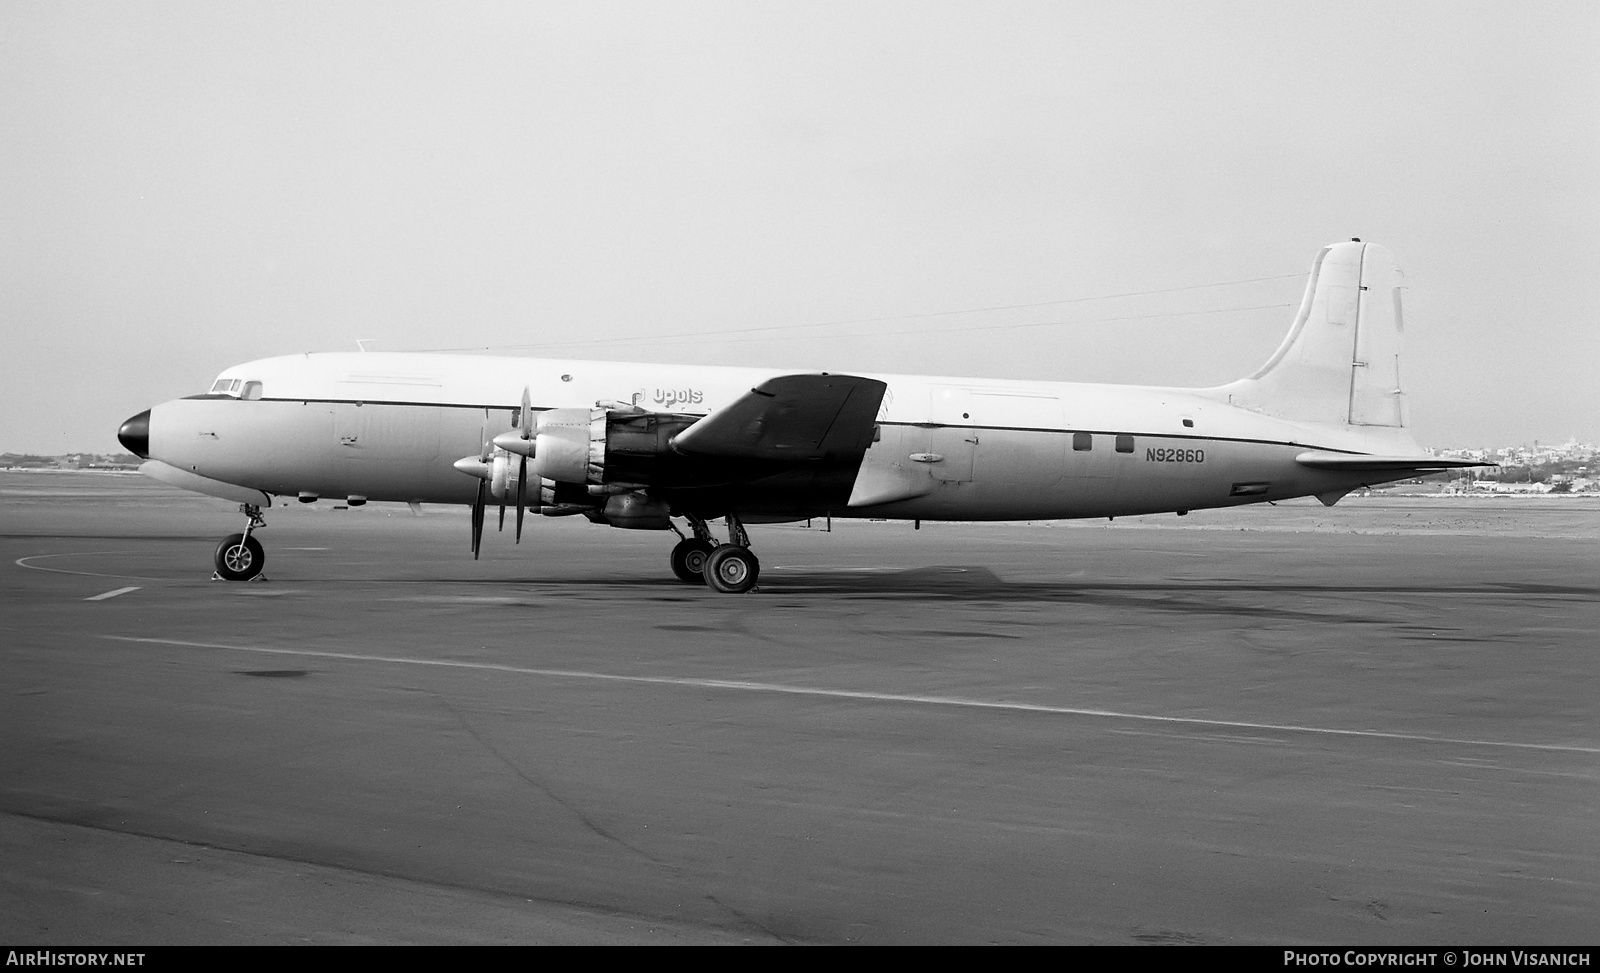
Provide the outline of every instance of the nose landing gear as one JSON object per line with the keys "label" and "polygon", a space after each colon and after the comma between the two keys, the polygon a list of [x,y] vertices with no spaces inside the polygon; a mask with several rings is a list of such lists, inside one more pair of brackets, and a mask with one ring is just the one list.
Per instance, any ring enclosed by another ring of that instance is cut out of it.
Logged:
{"label": "nose landing gear", "polygon": [[215,572],[211,579],[228,581],[267,580],[262,573],[265,562],[263,546],[251,535],[252,531],[265,527],[259,506],[244,503],[240,509],[248,518],[244,532],[230,535],[222,540],[214,554]]}

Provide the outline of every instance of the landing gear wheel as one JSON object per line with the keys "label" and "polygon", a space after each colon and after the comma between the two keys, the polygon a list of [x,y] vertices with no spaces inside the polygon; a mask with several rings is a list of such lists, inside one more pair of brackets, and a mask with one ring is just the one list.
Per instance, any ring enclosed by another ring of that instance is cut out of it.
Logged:
{"label": "landing gear wheel", "polygon": [[707,584],[715,590],[724,593],[745,593],[755,587],[759,572],[759,561],[753,553],[745,548],[732,545],[724,545],[711,553],[706,562],[704,576]]}
{"label": "landing gear wheel", "polygon": [[694,538],[680,541],[671,552],[671,564],[673,572],[681,581],[691,584],[706,584],[705,568],[707,560],[714,549],[713,544]]}
{"label": "landing gear wheel", "polygon": [[217,547],[214,557],[215,571],[222,579],[230,581],[245,581],[259,575],[264,568],[265,558],[263,548],[255,538],[240,533],[227,536]]}

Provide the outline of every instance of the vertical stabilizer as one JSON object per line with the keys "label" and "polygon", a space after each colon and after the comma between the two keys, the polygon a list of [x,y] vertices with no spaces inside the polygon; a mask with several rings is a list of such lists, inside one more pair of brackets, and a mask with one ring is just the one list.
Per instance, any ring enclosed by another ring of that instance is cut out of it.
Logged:
{"label": "vertical stabilizer", "polygon": [[1389,251],[1379,245],[1352,242],[1329,245],[1316,257],[1301,308],[1285,340],[1264,366],[1248,378],[1217,389],[1234,405],[1293,421],[1382,429],[1401,429],[1408,423],[1400,379],[1403,278]]}

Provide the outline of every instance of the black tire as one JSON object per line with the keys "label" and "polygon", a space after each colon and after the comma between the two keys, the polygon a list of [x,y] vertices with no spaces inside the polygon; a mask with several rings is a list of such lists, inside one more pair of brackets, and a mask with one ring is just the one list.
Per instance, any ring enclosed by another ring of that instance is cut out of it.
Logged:
{"label": "black tire", "polygon": [[704,575],[707,584],[717,592],[735,594],[748,592],[755,587],[759,574],[759,562],[755,555],[746,548],[725,544],[713,551],[707,560]]}
{"label": "black tire", "polygon": [[265,557],[263,548],[253,536],[247,537],[241,533],[227,536],[217,547],[214,557],[215,570],[218,576],[228,581],[244,581],[256,577],[264,569]]}
{"label": "black tire", "polygon": [[679,580],[691,584],[705,584],[704,567],[715,546],[710,543],[692,538],[680,541],[671,552],[671,562],[672,570]]}

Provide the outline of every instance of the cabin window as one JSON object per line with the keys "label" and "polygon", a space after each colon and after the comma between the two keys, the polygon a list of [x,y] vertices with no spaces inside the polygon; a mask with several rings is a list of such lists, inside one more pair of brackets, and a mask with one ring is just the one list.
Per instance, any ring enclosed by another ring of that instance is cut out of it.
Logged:
{"label": "cabin window", "polygon": [[262,383],[258,381],[249,381],[244,384],[242,398],[249,400],[259,400],[262,396]]}
{"label": "cabin window", "polygon": [[1115,439],[1115,450],[1119,453],[1131,453],[1135,451],[1134,438],[1131,434],[1118,434]]}
{"label": "cabin window", "polygon": [[1194,428],[1194,422],[1192,418],[1182,418],[1182,425],[1186,428]]}
{"label": "cabin window", "polygon": [[1085,432],[1075,432],[1073,435],[1073,450],[1078,451],[1088,451],[1092,449],[1092,434]]}

